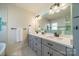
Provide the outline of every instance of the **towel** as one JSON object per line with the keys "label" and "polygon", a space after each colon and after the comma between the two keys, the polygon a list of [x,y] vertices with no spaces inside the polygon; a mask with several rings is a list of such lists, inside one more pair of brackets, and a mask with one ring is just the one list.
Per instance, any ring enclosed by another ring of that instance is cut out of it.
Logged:
{"label": "towel", "polygon": [[18,28],[16,31],[16,42],[22,42],[23,40],[23,29],[22,28]]}

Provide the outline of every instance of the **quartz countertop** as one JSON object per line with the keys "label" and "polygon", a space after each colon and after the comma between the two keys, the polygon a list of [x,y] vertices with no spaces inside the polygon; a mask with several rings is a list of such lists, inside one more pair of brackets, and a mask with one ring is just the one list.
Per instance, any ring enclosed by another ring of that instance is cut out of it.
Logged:
{"label": "quartz countertop", "polygon": [[30,33],[28,34],[33,35],[44,39],[47,40],[61,44],[70,48],[73,48],[73,42],[72,44],[73,39],[72,36],[62,35],[64,36],[55,37],[53,34],[49,33],[44,34],[38,33],[39,34],[34,33]]}

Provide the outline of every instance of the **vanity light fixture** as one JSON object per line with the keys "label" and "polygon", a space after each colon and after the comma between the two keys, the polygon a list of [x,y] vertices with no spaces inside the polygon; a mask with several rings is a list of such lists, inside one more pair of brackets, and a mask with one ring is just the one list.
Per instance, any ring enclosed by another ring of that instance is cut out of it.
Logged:
{"label": "vanity light fixture", "polygon": [[56,3],[52,5],[51,4],[49,14],[54,14],[56,12],[60,12],[60,10],[58,9],[60,5],[59,3]]}
{"label": "vanity light fixture", "polygon": [[42,18],[42,16],[38,15],[34,18],[37,20],[43,19]]}
{"label": "vanity light fixture", "polygon": [[57,13],[61,11],[61,10],[65,10],[68,6],[68,4],[64,3],[56,3],[52,5],[51,4],[49,14],[54,14],[56,12]]}

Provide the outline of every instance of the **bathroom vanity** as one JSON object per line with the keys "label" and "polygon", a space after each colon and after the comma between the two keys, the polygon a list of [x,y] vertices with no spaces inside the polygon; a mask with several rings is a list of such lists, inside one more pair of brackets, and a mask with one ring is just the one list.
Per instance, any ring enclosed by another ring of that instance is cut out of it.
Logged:
{"label": "bathroom vanity", "polygon": [[43,34],[45,35],[39,34],[30,33],[28,36],[29,36],[29,47],[37,54],[35,55],[42,56],[73,56],[74,54],[73,50],[74,50],[72,45],[70,41],[71,40],[69,40],[65,38],[66,39],[63,38],[51,36],[46,36],[49,34]]}
{"label": "bathroom vanity", "polygon": [[[74,4],[70,5],[65,9],[57,13],[52,14],[48,14],[50,13],[48,12],[43,15],[41,20],[34,20],[37,21],[34,31],[35,32],[35,31],[39,32],[39,33],[35,34],[37,33],[30,32],[29,31],[28,37],[29,35],[29,46],[32,50],[36,52],[36,55],[49,56],[68,56],[79,55],[79,46],[78,42],[79,38],[78,39],[79,35],[78,32],[79,32],[78,28],[79,20],[78,21],[79,15],[78,17],[79,13],[78,14],[79,9],[78,7],[79,5],[77,4]],[[45,30],[45,34],[40,34],[41,31],[42,33],[42,31],[44,32]],[[58,34],[54,36],[54,33],[56,33]],[[40,31],[39,29],[40,27]],[[57,36],[59,37],[56,37]],[[70,37],[71,36],[73,37]]]}

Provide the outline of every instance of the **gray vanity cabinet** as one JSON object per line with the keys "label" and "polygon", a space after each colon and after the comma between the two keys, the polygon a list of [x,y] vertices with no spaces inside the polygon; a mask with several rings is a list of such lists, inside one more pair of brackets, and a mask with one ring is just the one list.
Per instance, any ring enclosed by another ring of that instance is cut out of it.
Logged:
{"label": "gray vanity cabinet", "polygon": [[74,55],[73,52],[73,48],[68,47],[58,43],[47,40],[36,36],[30,35],[29,36],[29,47],[37,54],[35,55],[42,56],[40,55],[45,56],[70,56]]}
{"label": "gray vanity cabinet", "polygon": [[41,56],[41,38],[31,35],[29,35],[29,47],[37,54],[35,55]]}
{"label": "gray vanity cabinet", "polygon": [[34,37],[34,47],[39,49],[40,51],[41,49],[41,38],[37,37]]}
{"label": "gray vanity cabinet", "polygon": [[[42,39],[42,54],[45,56],[62,56],[66,54],[59,53],[61,52],[61,50],[65,52],[66,52],[65,47],[61,45],[48,41],[49,40]],[[59,51],[60,52],[58,52],[58,51]]]}
{"label": "gray vanity cabinet", "polygon": [[45,56],[62,56],[64,55],[54,50],[47,46],[42,44],[42,55]]}
{"label": "gray vanity cabinet", "polygon": [[34,36],[34,50],[36,54],[36,55],[41,56],[41,38],[37,37]]}

